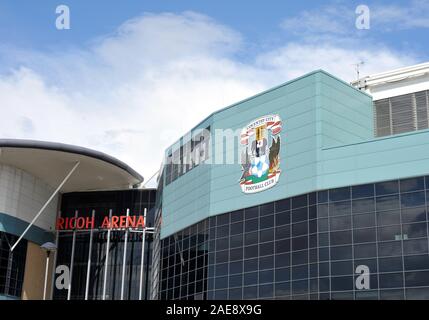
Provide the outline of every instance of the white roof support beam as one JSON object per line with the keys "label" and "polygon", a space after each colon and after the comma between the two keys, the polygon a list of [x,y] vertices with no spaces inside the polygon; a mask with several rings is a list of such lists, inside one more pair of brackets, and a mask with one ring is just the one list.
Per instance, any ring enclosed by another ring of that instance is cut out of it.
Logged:
{"label": "white roof support beam", "polygon": [[69,179],[80,164],[80,161],[78,161],[69,172],[67,175],[45,203],[30,223],[24,231],[19,238],[11,248],[10,251],[12,252],[22,239],[35,222],[43,212],[50,203],[52,200],[58,193],[64,185]]}

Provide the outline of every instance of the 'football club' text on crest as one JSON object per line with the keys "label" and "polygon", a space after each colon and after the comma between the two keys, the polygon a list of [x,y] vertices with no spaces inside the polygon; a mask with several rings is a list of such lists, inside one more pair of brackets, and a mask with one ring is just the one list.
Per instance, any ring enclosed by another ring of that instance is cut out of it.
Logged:
{"label": "'football club' text on crest", "polygon": [[241,144],[243,149],[241,154],[242,174],[240,181],[241,190],[245,193],[254,193],[262,191],[272,187],[277,183],[281,172],[280,167],[280,148],[281,144],[280,135],[282,123],[279,115],[267,115],[253,121],[243,128],[241,134]]}

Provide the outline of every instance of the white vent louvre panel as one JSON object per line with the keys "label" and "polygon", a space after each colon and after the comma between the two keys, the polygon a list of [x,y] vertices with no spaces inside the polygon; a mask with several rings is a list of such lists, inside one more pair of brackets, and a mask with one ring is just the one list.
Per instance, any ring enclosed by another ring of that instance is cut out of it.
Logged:
{"label": "white vent louvre panel", "polygon": [[428,110],[429,106],[428,95],[428,90],[414,93],[398,96],[380,100],[374,101],[375,115],[375,136],[383,136],[413,131],[423,129],[427,129],[429,126],[429,114]]}

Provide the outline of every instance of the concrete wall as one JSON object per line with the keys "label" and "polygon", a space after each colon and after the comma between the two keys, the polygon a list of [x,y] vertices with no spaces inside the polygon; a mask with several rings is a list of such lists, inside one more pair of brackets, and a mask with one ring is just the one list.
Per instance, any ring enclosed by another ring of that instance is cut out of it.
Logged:
{"label": "concrete wall", "polygon": [[[51,187],[41,180],[20,169],[5,165],[0,165],[0,212],[25,222],[29,223],[54,191]],[[41,229],[54,231],[55,227],[55,222],[58,200],[58,195],[50,204],[36,222],[35,226],[40,227]],[[3,230],[3,231],[15,234],[13,230]]]}
{"label": "concrete wall", "polygon": [[[43,300],[44,281],[46,262],[46,252],[41,249],[39,245],[28,241],[26,261],[23,286],[21,299],[26,300]],[[54,253],[51,253],[50,258],[48,277],[47,294],[47,299],[50,299],[52,271],[54,259]]]}

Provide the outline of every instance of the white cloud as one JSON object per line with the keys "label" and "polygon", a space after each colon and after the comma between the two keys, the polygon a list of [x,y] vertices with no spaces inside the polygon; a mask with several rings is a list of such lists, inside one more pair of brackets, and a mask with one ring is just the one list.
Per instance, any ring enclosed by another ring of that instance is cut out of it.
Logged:
{"label": "white cloud", "polygon": [[[285,18],[281,23],[281,27],[287,31],[296,34],[304,35],[325,34],[332,34],[344,36],[363,36],[362,30],[358,30],[355,26],[355,21],[358,16],[355,12],[356,6],[340,1],[336,1],[322,7],[302,11],[298,15]],[[416,28],[429,28],[429,0],[415,0],[409,2],[408,5],[386,4],[367,4],[370,11],[370,29],[374,31],[388,32]]]}
{"label": "white cloud", "polygon": [[322,68],[348,81],[354,79],[353,63],[360,59],[365,59],[364,72],[371,73],[414,63],[413,56],[398,53],[379,46],[357,49],[351,44],[346,45],[327,40],[324,45],[307,42],[287,43],[275,50],[260,53],[253,62],[243,63],[236,58],[236,54],[246,48],[241,34],[205,16],[190,12],[180,14],[148,14],[126,22],[116,33],[97,40],[90,47],[51,53],[20,52],[19,68],[14,69],[12,73],[0,75],[0,99],[3,116],[0,120],[0,137],[36,139],[75,144],[103,151],[125,161],[148,178],[159,168],[164,149],[212,112],[225,106],[315,69]]}

